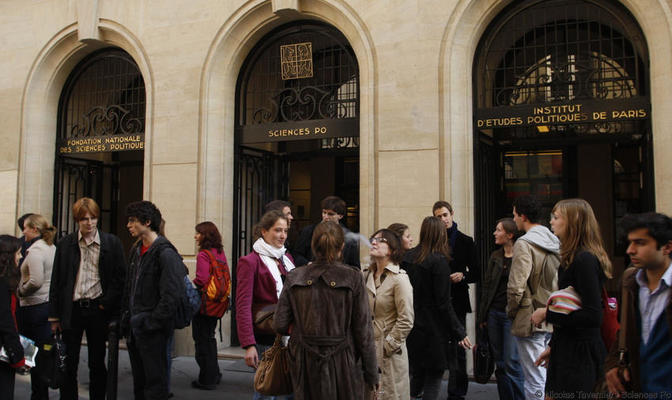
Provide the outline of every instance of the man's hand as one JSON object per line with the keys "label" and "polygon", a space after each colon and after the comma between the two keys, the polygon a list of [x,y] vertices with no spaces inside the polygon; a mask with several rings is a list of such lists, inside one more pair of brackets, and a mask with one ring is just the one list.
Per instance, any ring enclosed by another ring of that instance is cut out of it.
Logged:
{"label": "man's hand", "polygon": [[244,357],[246,365],[248,365],[248,366],[256,369],[258,367],[259,361],[258,355],[257,351],[256,346],[252,345],[246,349],[245,357]]}
{"label": "man's hand", "polygon": [[455,272],[450,275],[450,278],[453,283],[458,283],[464,280],[464,274],[461,272]]}
{"label": "man's hand", "polygon": [[61,332],[62,328],[61,327],[60,321],[51,321],[51,329],[52,333],[56,333]]}
{"label": "man's hand", "polygon": [[[618,398],[620,398],[622,393],[627,392],[620,377],[618,368],[611,368],[605,375],[606,382],[609,392],[614,395]],[[623,370],[623,378],[626,382],[630,382],[630,374],[628,369]]]}

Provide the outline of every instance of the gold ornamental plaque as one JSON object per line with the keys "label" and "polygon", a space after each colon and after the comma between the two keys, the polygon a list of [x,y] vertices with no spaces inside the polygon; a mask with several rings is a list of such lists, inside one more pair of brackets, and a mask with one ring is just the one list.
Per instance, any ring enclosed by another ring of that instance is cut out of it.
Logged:
{"label": "gold ornamental plaque", "polygon": [[280,46],[282,74],[282,80],[286,80],[313,77],[312,44],[311,42],[305,42],[303,43],[299,43]]}

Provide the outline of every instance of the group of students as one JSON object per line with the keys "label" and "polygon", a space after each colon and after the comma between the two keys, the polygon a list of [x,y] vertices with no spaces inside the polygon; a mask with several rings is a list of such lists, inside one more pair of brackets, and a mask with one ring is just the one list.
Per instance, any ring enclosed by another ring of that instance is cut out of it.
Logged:
{"label": "group of students", "polygon": [[[437,399],[444,370],[450,370],[449,399],[466,395],[466,373],[461,364],[472,345],[465,331],[465,315],[470,311],[467,284],[479,280],[473,240],[459,231],[449,202],[436,202],[432,215],[422,221],[418,244],[414,247],[408,226],[396,222],[370,236],[369,262],[359,268],[358,241],[340,222],[345,214],[345,203],[333,195],[322,201],[323,221],[303,229],[294,247],[286,243],[292,219],[290,204],[274,201],[256,226],[252,251],[237,262],[235,307],[238,335],[248,365],[255,368],[278,334],[286,337],[295,399]],[[561,200],[553,207],[550,223],[552,231],[539,223],[541,207],[533,197],[524,196],[513,201],[513,219],[498,220],[493,236],[500,248],[493,253],[483,275],[476,319],[478,329],[487,329],[497,366],[496,377],[501,399],[582,398],[596,391],[601,382],[611,394],[626,397],[633,393],[671,393],[672,353],[672,218],[656,213],[626,216],[621,223],[627,239],[631,267],[622,274],[623,342],[606,349],[601,334],[604,283],[613,273],[592,208],[582,199]],[[82,336],[86,332],[91,399],[104,399],[106,391],[105,345],[109,320],[119,319],[131,360],[135,398],[160,399],[169,398],[169,345],[173,334],[172,319],[188,273],[176,249],[161,233],[161,212],[148,200],[129,204],[127,229],[136,240],[126,261],[119,238],[96,228],[101,211],[93,199],[81,198],[72,208],[79,229],[54,245],[55,229],[43,216],[31,215],[21,221],[25,244],[14,236],[0,235],[0,343],[8,354],[9,363],[0,362],[0,398],[12,399],[15,371],[25,366],[18,331],[41,344],[54,333],[62,334],[67,350],[67,378],[60,391],[63,399],[77,399],[77,369]],[[191,384],[198,389],[215,389],[221,378],[214,335],[216,318],[198,314],[191,323],[200,375]],[[213,257],[226,264],[221,235],[214,224],[205,222],[195,226],[198,249],[195,285],[202,287],[207,281]],[[274,306],[274,332],[260,332],[255,324],[255,312],[269,305]],[[38,379],[32,379],[33,398],[48,398],[48,387]],[[574,294],[572,307],[552,304],[561,289]],[[295,257],[286,248],[298,249]],[[254,399],[266,398],[255,392]]]}
{"label": "group of students", "polygon": [[[465,360],[464,351],[472,346],[465,329],[466,312],[470,312],[467,285],[478,276],[473,240],[457,230],[452,208],[448,202],[436,202],[432,216],[423,219],[418,245],[414,247],[408,226],[399,222],[377,231],[370,237],[369,263],[360,268],[358,240],[340,223],[345,213],[345,203],[339,197],[329,196],[322,201],[322,221],[302,230],[294,247],[285,242],[292,219],[289,203],[274,201],[257,226],[253,251],[239,260],[237,266],[236,318],[239,341],[245,352],[245,363],[256,369],[263,354],[275,341],[276,334],[262,331],[255,326],[255,311],[269,304],[276,304],[274,315],[275,333],[289,336],[288,343],[294,392],[289,399],[342,399],[375,398],[382,399],[437,398],[444,371],[448,369],[459,371],[458,361]],[[455,398],[466,395],[467,375],[463,365],[463,382],[454,377]],[[270,398],[255,392],[254,399]],[[462,350],[462,357],[458,356],[457,346]]]}
{"label": "group of students", "polygon": [[[132,202],[127,207],[127,229],[135,241],[126,260],[119,237],[97,229],[101,210],[94,200],[86,197],[75,201],[72,211],[78,229],[54,244],[56,229],[43,216],[35,214],[26,215],[18,221],[23,233],[21,240],[9,235],[0,235],[0,344],[8,354],[9,363],[0,362],[0,399],[13,399],[15,371],[26,368],[19,333],[35,341],[38,346],[50,342],[53,334],[60,336],[65,345],[66,361],[64,379],[59,388],[61,399],[78,400],[77,374],[82,337],[86,333],[89,371],[89,399],[105,400],[107,394],[106,343],[109,336],[110,322],[119,321],[120,334],[125,337],[132,369],[134,397],[138,399],[165,399],[170,397],[170,366],[174,316],[185,290],[185,278],[188,271],[176,249],[163,233],[164,223],[159,210],[153,203],[146,201]],[[192,331],[200,373],[191,386],[203,389],[218,384],[221,377],[217,364],[217,350],[214,332],[217,319],[200,310],[192,319]],[[199,251],[194,285],[201,290],[208,282],[211,264],[210,255],[226,265],[220,233],[212,222],[203,222],[195,226],[195,238]],[[34,375],[35,367],[31,372],[31,399],[49,399],[48,387],[44,380]]]}
{"label": "group of students", "polygon": [[495,243],[501,247],[492,254],[482,283],[476,327],[487,330],[497,367],[496,376],[500,399],[520,399],[597,398],[602,393],[627,398],[645,393],[652,398],[668,397],[672,392],[672,382],[669,378],[672,367],[672,305],[671,301],[672,265],[672,219],[662,214],[650,213],[626,216],[621,221],[631,265],[622,276],[622,292],[629,292],[630,296],[620,296],[629,317],[621,320],[622,342],[605,340],[602,323],[608,300],[604,285],[613,275],[613,267],[605,250],[598,224],[590,204],[582,199],[564,199],[554,205],[550,218],[551,231],[539,223],[541,206],[533,197],[523,196],[513,201],[513,219],[506,218],[498,221],[494,231]]}

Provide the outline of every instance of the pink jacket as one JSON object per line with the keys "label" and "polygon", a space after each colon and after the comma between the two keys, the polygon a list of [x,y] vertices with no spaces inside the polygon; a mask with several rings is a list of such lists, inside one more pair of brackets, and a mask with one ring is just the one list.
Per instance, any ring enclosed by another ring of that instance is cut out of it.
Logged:
{"label": "pink jacket", "polygon": [[[208,281],[210,274],[210,259],[205,250],[201,250],[197,257],[196,276],[193,282],[196,286],[200,288],[206,285]],[[228,264],[224,251],[221,252],[215,249],[209,249],[216,258]]]}
{"label": "pink jacket", "polygon": [[[236,276],[237,280],[235,306],[236,304],[236,317],[238,337],[242,348],[256,344],[253,327],[252,304],[276,304],[278,301],[276,291],[276,285],[275,280],[268,268],[263,262],[258,253],[254,252],[240,258],[237,265]],[[286,275],[284,268],[280,266],[280,272],[284,275]]]}

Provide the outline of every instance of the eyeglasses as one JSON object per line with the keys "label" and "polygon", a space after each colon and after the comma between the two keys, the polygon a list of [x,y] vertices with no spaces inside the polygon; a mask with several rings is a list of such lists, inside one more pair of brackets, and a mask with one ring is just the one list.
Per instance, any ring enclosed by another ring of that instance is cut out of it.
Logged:
{"label": "eyeglasses", "polygon": [[371,244],[380,243],[387,243],[387,239],[386,239],[383,237],[374,237],[369,239]]}

